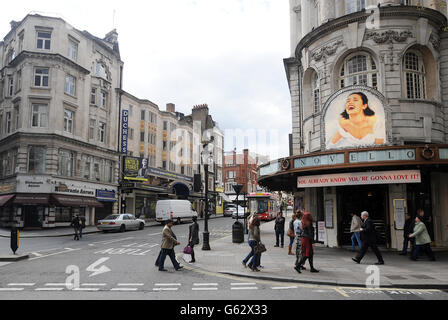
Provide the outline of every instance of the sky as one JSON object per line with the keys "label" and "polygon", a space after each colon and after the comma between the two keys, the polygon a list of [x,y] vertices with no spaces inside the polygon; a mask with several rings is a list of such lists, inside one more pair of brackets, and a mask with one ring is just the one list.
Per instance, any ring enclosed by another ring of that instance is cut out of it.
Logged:
{"label": "sky", "polygon": [[292,129],[290,96],[283,61],[290,56],[288,0],[130,0],[126,1],[110,0],[75,1],[24,0],[8,3],[8,10],[0,10],[0,36],[1,40],[10,31],[10,20],[21,21],[28,13],[35,13],[60,17],[77,29],[86,30],[101,39],[114,28],[118,31],[121,58],[124,63],[123,89],[141,99],[147,99],[157,104],[164,111],[167,103],[176,103],[176,110],[190,115],[192,106],[207,103],[214,120],[225,133],[225,151],[247,148],[251,151],[270,156],[271,160],[289,155],[288,136]]}

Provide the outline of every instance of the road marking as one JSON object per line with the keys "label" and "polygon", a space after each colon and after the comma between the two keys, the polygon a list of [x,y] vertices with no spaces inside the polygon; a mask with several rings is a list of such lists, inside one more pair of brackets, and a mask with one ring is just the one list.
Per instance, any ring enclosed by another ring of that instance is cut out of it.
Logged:
{"label": "road marking", "polygon": [[176,291],[180,288],[153,288],[153,291]]}
{"label": "road marking", "polygon": [[215,287],[211,287],[209,288],[192,288],[192,291],[216,291],[219,289]]}
{"label": "road marking", "polygon": [[181,286],[181,284],[179,283],[162,283],[160,284],[155,284],[156,287],[163,286]]}
{"label": "road marking", "polygon": [[273,287],[270,289],[277,290],[285,290],[292,289],[296,289],[299,287],[295,286],[291,286],[289,287]]}
{"label": "road marking", "polygon": [[48,283],[44,285],[47,286],[64,286],[64,287],[68,285],[65,283]]}
{"label": "road marking", "polygon": [[43,258],[57,255],[67,253],[77,251],[82,249],[80,248],[77,249],[65,248],[66,251],[59,252],[51,254],[39,256],[38,257],[30,258],[29,261],[30,261]]}
{"label": "road marking", "polygon": [[256,283],[231,283],[231,286],[249,286],[256,285]]}
{"label": "road marking", "polygon": [[88,245],[100,244],[104,244],[105,245],[113,243],[118,242],[134,239],[134,237],[129,237],[127,238],[115,240],[109,241],[111,240],[105,240],[96,242],[92,242],[91,244]]}
{"label": "road marking", "polygon": [[61,291],[65,289],[63,288],[39,288],[35,289],[35,291]]}
{"label": "road marking", "polygon": [[344,290],[337,288],[333,288],[334,290],[340,294],[345,297],[349,298],[351,297],[347,294],[346,293]]}
{"label": "road marking", "polygon": [[72,291],[98,291],[101,289],[99,288],[76,288],[72,289]]}
{"label": "road marking", "polygon": [[232,287],[231,290],[256,290],[259,288],[257,287]]}
{"label": "road marking", "polygon": [[33,286],[36,284],[34,283],[12,283],[8,284],[8,286]]}
{"label": "road marking", "polygon": [[194,283],[193,286],[218,286],[218,284],[216,283]]}
{"label": "road marking", "polygon": [[25,289],[23,288],[0,288],[0,292],[7,291],[21,291]]}
{"label": "road marking", "polygon": [[142,283],[120,283],[116,285],[119,286],[130,287],[135,286],[144,286],[144,284]]}
{"label": "road marking", "polygon": [[153,236],[160,235],[163,233],[157,233],[153,234],[148,234],[148,236]]}
{"label": "road marking", "polygon": [[136,291],[139,289],[135,288],[113,288],[109,291]]}

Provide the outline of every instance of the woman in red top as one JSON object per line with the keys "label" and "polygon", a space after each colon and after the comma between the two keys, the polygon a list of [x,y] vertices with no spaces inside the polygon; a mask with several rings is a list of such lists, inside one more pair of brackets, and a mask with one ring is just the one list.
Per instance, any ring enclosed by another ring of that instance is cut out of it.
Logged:
{"label": "woman in red top", "polygon": [[302,258],[299,264],[299,271],[301,266],[302,268],[308,258],[310,267],[310,272],[315,273],[319,272],[319,270],[315,269],[313,263],[313,258],[314,254],[313,247],[314,232],[313,221],[311,213],[305,212],[302,218],[302,227],[303,231],[302,236]]}

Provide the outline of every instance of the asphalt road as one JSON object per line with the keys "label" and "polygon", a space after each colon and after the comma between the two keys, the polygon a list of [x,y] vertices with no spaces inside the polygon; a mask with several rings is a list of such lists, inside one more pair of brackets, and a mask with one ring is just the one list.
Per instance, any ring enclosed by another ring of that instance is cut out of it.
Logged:
{"label": "asphalt road", "polygon": [[[280,283],[235,277],[193,269],[187,263],[183,271],[175,271],[168,257],[165,263],[168,272],[159,272],[154,264],[160,249],[162,225],[146,227],[143,231],[131,231],[124,233],[88,234],[80,241],[75,241],[70,237],[22,239],[20,244],[21,252],[31,252],[29,260],[12,263],[0,263],[0,300],[79,300],[229,300],[273,301],[278,300],[414,300],[448,300],[448,293],[436,290],[368,290],[364,288],[342,288]],[[232,218],[209,219],[210,241],[230,235],[233,222]],[[180,252],[187,241],[188,231],[188,223],[176,225],[172,228],[182,245],[176,248],[176,253]],[[9,239],[0,238],[0,247],[9,247]],[[202,220],[199,228],[203,230]],[[202,250],[200,245],[196,250]]]}

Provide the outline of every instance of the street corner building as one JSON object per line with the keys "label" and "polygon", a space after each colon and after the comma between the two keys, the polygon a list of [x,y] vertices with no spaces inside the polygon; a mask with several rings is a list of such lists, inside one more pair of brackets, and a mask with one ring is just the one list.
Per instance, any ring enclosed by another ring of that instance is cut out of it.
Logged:
{"label": "street corner building", "polygon": [[281,190],[294,192],[296,209],[304,208],[312,213],[317,222],[317,239],[330,247],[338,247],[350,244],[350,230],[351,212],[359,215],[363,211],[368,211],[379,233],[379,243],[388,247],[401,249],[406,211],[413,217],[420,207],[424,210],[434,247],[448,247],[448,89],[448,42],[446,1],[351,0],[290,0],[291,38],[291,57],[283,59],[292,102],[292,134],[290,138],[290,157],[276,160],[258,168],[258,183],[274,191]]}
{"label": "street corner building", "polygon": [[0,226],[35,227],[45,227],[68,226],[74,214],[86,215],[86,224],[93,225],[99,219],[118,211],[117,199],[118,177],[120,160],[117,143],[119,115],[116,89],[120,87],[122,68],[116,30],[111,31],[102,40],[85,31],[78,30],[59,18],[29,14],[21,22],[11,21],[11,29],[0,44]]}

